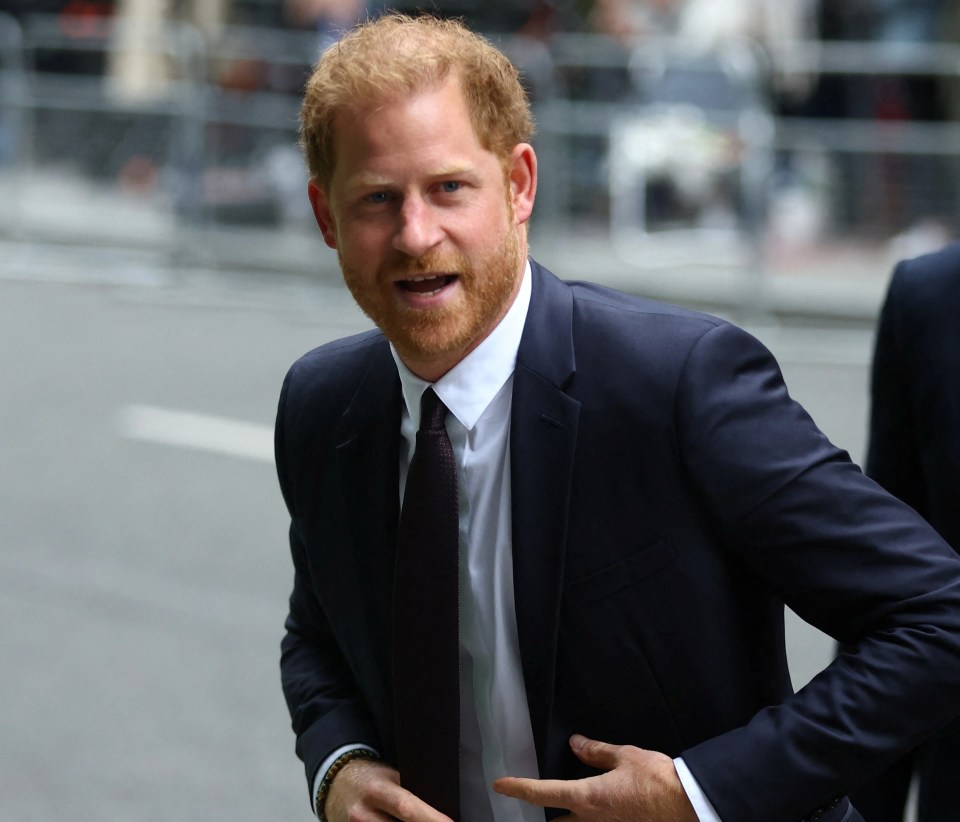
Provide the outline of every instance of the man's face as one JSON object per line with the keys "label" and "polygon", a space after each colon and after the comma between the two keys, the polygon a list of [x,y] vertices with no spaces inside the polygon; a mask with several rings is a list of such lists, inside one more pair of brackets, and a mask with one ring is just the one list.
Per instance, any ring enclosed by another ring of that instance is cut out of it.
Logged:
{"label": "man's face", "polygon": [[506,170],[498,157],[479,145],[457,79],[451,79],[438,86],[358,114],[342,112],[334,122],[336,161],[328,192],[311,183],[309,193],[325,242],[337,250],[345,281],[362,310],[384,331],[410,369],[427,380],[438,379],[480,343],[503,317],[516,295],[526,256],[526,237],[521,225],[529,218],[535,190],[536,161],[531,147],[523,143],[514,149]]}

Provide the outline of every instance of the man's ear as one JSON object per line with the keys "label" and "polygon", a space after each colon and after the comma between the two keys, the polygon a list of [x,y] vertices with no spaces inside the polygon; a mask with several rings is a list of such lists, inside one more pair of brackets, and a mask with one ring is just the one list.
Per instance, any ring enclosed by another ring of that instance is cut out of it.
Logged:
{"label": "man's ear", "polygon": [[518,224],[526,223],[532,214],[537,188],[537,158],[532,145],[525,143],[515,145],[511,153],[509,168],[509,176],[510,194],[514,216]]}
{"label": "man's ear", "polygon": [[333,249],[337,249],[336,227],[328,196],[312,176],[308,183],[308,195],[315,218],[326,245]]}

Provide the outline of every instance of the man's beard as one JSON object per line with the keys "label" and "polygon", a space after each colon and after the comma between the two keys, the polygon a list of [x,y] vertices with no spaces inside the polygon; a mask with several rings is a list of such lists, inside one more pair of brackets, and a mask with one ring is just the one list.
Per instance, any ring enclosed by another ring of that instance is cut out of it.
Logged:
{"label": "man's beard", "polygon": [[[505,314],[521,273],[522,259],[517,227],[510,224],[500,245],[484,263],[484,270],[478,273],[462,253],[431,251],[418,258],[400,257],[377,270],[376,285],[370,287],[360,282],[357,275],[340,260],[345,281],[358,304],[395,346],[401,358],[415,360],[429,359],[465,350],[487,334]],[[390,284],[398,279],[408,279],[429,272],[457,275],[462,296],[454,305],[433,309],[414,309],[395,299],[385,298],[381,289],[396,287]]]}

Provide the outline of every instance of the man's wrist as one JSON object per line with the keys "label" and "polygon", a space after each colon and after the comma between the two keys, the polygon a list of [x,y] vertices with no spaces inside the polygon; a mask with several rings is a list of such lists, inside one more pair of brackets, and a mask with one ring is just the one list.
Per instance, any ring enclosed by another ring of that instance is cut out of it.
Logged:
{"label": "man's wrist", "polygon": [[368,747],[353,747],[337,755],[326,769],[316,786],[314,797],[314,810],[320,822],[327,822],[324,809],[333,781],[340,771],[350,762],[357,759],[364,759],[378,761],[381,757],[377,752]]}
{"label": "man's wrist", "polygon": [[687,766],[682,757],[677,757],[673,761],[680,782],[700,822],[721,822],[720,818],[712,804],[704,793],[698,782]]}

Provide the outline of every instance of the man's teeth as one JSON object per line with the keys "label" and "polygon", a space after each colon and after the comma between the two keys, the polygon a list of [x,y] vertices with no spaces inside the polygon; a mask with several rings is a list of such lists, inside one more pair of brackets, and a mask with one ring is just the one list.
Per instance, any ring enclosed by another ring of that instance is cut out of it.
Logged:
{"label": "man's teeth", "polygon": [[403,281],[410,292],[424,296],[434,296],[444,289],[448,283],[449,279],[448,275],[421,275],[407,278]]}

